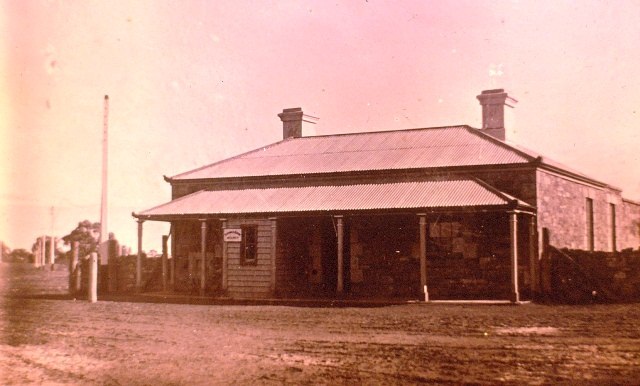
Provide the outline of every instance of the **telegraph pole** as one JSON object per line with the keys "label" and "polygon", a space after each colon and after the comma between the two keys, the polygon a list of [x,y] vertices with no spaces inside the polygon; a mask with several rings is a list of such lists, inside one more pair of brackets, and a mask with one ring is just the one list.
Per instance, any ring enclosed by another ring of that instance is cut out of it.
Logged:
{"label": "telegraph pole", "polygon": [[109,96],[105,94],[104,101],[103,130],[102,163],[102,182],[101,205],[101,209],[100,224],[101,224],[99,241],[98,245],[101,247],[100,252],[100,265],[107,265],[107,248],[101,244],[105,243],[108,239],[107,219],[108,197],[108,125],[109,103]]}

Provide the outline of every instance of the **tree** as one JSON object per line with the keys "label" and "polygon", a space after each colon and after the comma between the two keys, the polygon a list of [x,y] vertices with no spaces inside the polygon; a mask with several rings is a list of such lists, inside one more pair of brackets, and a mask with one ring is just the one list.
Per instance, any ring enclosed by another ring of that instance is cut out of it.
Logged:
{"label": "tree", "polygon": [[65,244],[71,246],[73,242],[78,241],[79,243],[79,256],[82,257],[86,256],[92,252],[96,252],[97,242],[100,235],[100,228],[101,226],[99,222],[91,223],[88,219],[78,223],[78,226],[67,235],[62,238]]}
{"label": "tree", "polygon": [[1,252],[2,260],[3,261],[9,261],[10,257],[9,257],[11,250],[4,242],[0,241],[0,248],[2,248]]}
{"label": "tree", "polygon": [[33,258],[34,258],[33,254],[28,251],[25,249],[20,248],[14,250],[10,252],[6,258],[8,260],[4,260],[5,259],[5,255],[3,253],[3,260],[8,262],[33,262]]}

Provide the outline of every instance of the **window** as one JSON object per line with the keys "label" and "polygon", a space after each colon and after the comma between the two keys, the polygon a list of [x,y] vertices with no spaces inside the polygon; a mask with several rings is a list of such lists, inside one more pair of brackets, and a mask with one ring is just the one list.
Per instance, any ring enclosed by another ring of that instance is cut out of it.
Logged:
{"label": "window", "polygon": [[428,254],[435,258],[463,258],[464,242],[461,232],[461,223],[457,221],[437,221],[437,222],[429,224],[429,239],[427,242]]}
{"label": "window", "polygon": [[246,225],[241,227],[242,231],[241,252],[241,265],[257,265],[257,226],[251,225]]}
{"label": "window", "polygon": [[586,198],[586,214],[587,236],[587,250],[594,251],[594,223],[593,200],[590,198]]}
{"label": "window", "polygon": [[611,203],[610,205],[611,225],[611,249],[614,253],[615,252],[617,248],[616,243],[616,208],[615,204]]}

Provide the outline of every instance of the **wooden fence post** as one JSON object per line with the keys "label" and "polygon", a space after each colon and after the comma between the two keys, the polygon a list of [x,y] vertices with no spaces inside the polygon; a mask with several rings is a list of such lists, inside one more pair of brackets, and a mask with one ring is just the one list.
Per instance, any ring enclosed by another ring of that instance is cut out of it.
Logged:
{"label": "wooden fence post", "polygon": [[97,253],[93,252],[90,254],[89,265],[89,270],[88,301],[92,303],[97,302],[97,290],[98,268],[97,264],[98,262],[98,258]]}

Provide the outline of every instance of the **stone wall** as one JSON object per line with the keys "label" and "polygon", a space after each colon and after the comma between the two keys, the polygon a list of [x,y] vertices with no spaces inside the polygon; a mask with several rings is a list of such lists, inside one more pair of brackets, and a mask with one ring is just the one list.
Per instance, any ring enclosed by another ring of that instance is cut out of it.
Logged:
{"label": "stone wall", "polygon": [[493,187],[503,192],[513,196],[533,206],[536,206],[536,173],[535,169],[505,169],[504,170],[492,171],[474,172],[473,176],[487,183]]}
{"label": "stone wall", "polygon": [[[136,289],[136,264],[137,256],[135,255],[117,257],[114,262],[117,268],[115,269],[116,275],[115,282],[117,283],[115,287],[116,292],[134,292]],[[147,258],[143,256],[141,261],[142,273],[141,277],[142,281],[142,292],[162,291],[162,267],[161,258]]]}
{"label": "stone wall", "polygon": [[[433,214],[427,217],[428,224],[427,257],[427,282],[431,300],[480,299],[509,299],[511,286],[509,221],[507,213],[483,213],[452,216],[440,216]],[[422,299],[423,295],[420,285],[419,239],[418,215],[387,216],[353,219],[350,223],[350,289],[353,296],[358,297]],[[520,291],[522,299],[529,299],[531,282],[529,263],[528,216],[521,215],[518,222]],[[435,225],[439,223],[458,224],[460,253],[444,254],[434,246]]]}
{"label": "stone wall", "polygon": [[617,221],[617,241],[618,249],[621,250],[629,248],[640,249],[640,204],[626,200],[623,200]]}
{"label": "stone wall", "polygon": [[362,216],[350,218],[348,242],[346,246],[349,250],[349,290],[353,296],[367,298],[393,298],[420,299],[419,226],[419,217],[415,215],[390,215],[386,216]]}
{"label": "stone wall", "polygon": [[[98,289],[99,293],[109,293],[109,287],[107,280],[112,282],[112,293],[132,293],[136,292],[136,255],[114,257],[110,260],[111,267],[104,265],[98,265]],[[142,261],[142,292],[158,291],[162,291],[162,283],[161,258],[146,258],[143,254]],[[88,280],[89,268],[89,259],[86,258],[81,260],[80,264],[81,268],[81,293],[86,293]]]}
{"label": "stone wall", "polygon": [[[560,248],[581,249],[585,250],[589,249],[588,240],[586,198],[593,199],[594,245],[594,250],[601,251],[612,251],[611,203],[615,205],[617,214],[621,212],[622,200],[619,192],[617,191],[600,188],[567,179],[539,169],[538,173],[538,231],[542,233],[542,228],[548,228],[551,232],[550,244]],[[618,233],[623,221],[621,217],[616,228]]]}
{"label": "stone wall", "polygon": [[551,291],[546,295],[554,301],[568,303],[615,302],[627,302],[640,301],[640,252],[627,250],[618,253],[606,252],[590,252],[579,250],[561,250],[551,247],[548,252],[551,265]]}
{"label": "stone wall", "polygon": [[[468,260],[428,261],[428,277],[430,300],[471,300],[475,299],[488,300],[506,300],[510,298],[510,262],[509,258],[489,257],[478,258],[480,259]],[[524,273],[524,267],[519,270]]]}

